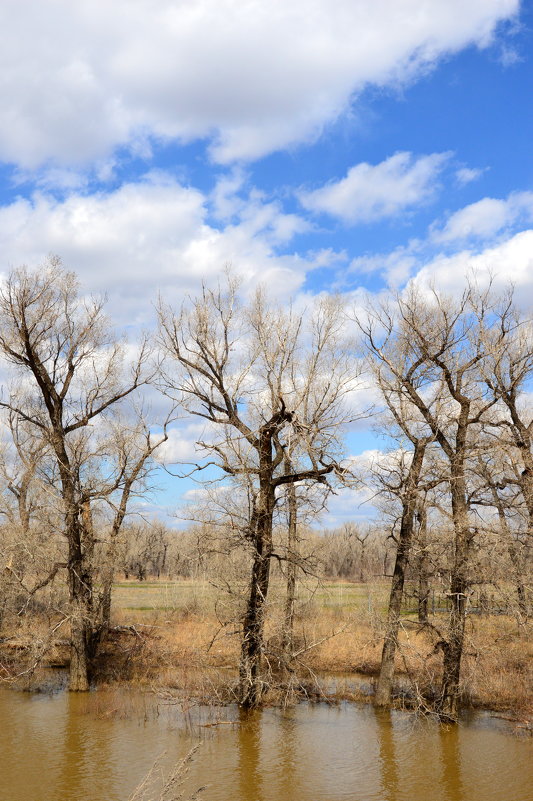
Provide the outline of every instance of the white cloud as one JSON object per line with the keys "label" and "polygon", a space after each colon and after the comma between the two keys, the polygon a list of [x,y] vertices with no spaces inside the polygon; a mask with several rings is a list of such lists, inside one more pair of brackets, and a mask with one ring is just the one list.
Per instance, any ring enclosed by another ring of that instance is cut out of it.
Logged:
{"label": "white cloud", "polygon": [[246,176],[242,169],[235,168],[228,173],[220,176],[211,194],[210,200],[213,215],[217,220],[226,221],[230,220],[241,212],[245,206],[245,202],[242,197],[238,194],[244,187],[246,180]]}
{"label": "white cloud", "polygon": [[351,489],[345,488],[341,488],[336,494],[329,497],[326,511],[320,517],[320,521],[321,527],[328,528],[336,528],[347,522],[363,522],[372,520],[376,515],[376,510],[372,502],[373,492],[365,488]]}
{"label": "white cloud", "polygon": [[112,0],[56,0],[52,3],[39,0],[4,0],[0,5],[0,158],[31,169],[50,160],[69,165],[104,158],[118,146],[127,146],[136,153],[149,154],[152,139],[209,139],[213,157],[220,162],[257,158],[271,151],[316,137],[324,126],[346,111],[359,91],[369,84],[384,86],[412,80],[442,57],[472,44],[487,46],[498,23],[517,13],[520,0],[353,0],[250,0],[244,3],[233,0]]}
{"label": "white cloud", "polygon": [[352,455],[345,460],[353,471],[356,477],[355,486],[339,488],[336,493],[328,498],[327,509],[320,518],[323,526],[332,528],[338,526],[347,521],[368,521],[376,517],[376,493],[369,480],[370,475],[374,470],[385,469],[394,462],[396,452],[383,451],[376,448],[363,451],[361,454]]}
{"label": "white cloud", "polygon": [[480,251],[464,250],[451,256],[439,256],[421,269],[413,280],[422,287],[434,285],[444,292],[454,293],[463,290],[467,278],[472,277],[482,286],[492,279],[495,288],[502,288],[511,283],[516,287],[515,300],[521,307],[533,306],[533,230],[525,230],[497,245]]}
{"label": "white cloud", "polygon": [[[156,173],[135,184],[126,184],[112,192],[90,195],[73,193],[61,201],[45,193],[37,193],[30,199],[20,199],[0,209],[0,242],[4,266],[39,265],[48,253],[59,253],[67,267],[78,272],[85,290],[108,292],[110,311],[119,323],[148,324],[154,317],[151,305],[160,290],[168,301],[180,303],[184,292],[194,292],[202,280],[211,281],[229,262],[242,278],[244,288],[260,281],[283,297],[297,291],[304,281],[306,273],[315,266],[313,257],[307,258],[295,253],[284,253],[292,237],[307,226],[297,215],[283,213],[278,204],[269,202],[252,190],[246,202],[234,202],[237,215],[231,224],[218,228],[208,223],[208,199],[198,190],[183,185],[161,173]],[[323,262],[321,256],[317,254],[317,265]]]}
{"label": "white cloud", "polygon": [[468,184],[480,178],[484,171],[483,169],[463,167],[456,171],[456,178],[459,185],[463,186]]}
{"label": "white cloud", "polygon": [[404,283],[409,277],[414,269],[419,263],[419,257],[418,252],[423,245],[419,239],[412,239],[407,245],[397,247],[393,252],[372,254],[354,258],[351,262],[349,268],[350,272],[357,274],[379,273],[390,287],[396,287]]}
{"label": "white cloud", "polygon": [[199,462],[205,459],[206,454],[196,446],[196,441],[202,437],[203,427],[193,423],[189,423],[188,425],[175,427],[168,431],[168,439],[160,446],[156,452],[155,457],[158,462],[163,465],[168,465]]}
{"label": "white cloud", "polygon": [[522,57],[516,48],[510,47],[502,45],[500,51],[499,62],[505,67],[509,67],[514,65],[518,63],[524,59]]}
{"label": "white cloud", "polygon": [[[379,274],[390,288],[397,289],[406,283],[411,276],[424,282],[434,281],[437,285],[453,291],[463,287],[466,278],[475,274],[481,281],[488,281],[491,274],[500,286],[509,281],[526,288],[533,284],[533,268],[529,253],[533,232],[528,229],[533,221],[533,192],[513,192],[506,199],[484,198],[450,215],[445,224],[438,228],[438,222],[433,223],[426,239],[413,238],[389,252],[369,253],[352,259],[347,270],[342,271],[340,283],[343,288],[349,275]],[[435,245],[445,245],[447,253],[436,254]],[[525,228],[521,233],[514,234],[520,227]],[[522,297],[527,304],[528,292]]]}
{"label": "white cloud", "polygon": [[520,221],[531,222],[533,218],[533,192],[517,192],[511,194],[505,200],[486,197],[452,214],[442,229],[433,231],[432,237],[435,242],[450,242],[472,238],[489,238],[509,226]]}
{"label": "white cloud", "polygon": [[418,205],[428,200],[435,193],[437,177],[449,155],[441,153],[415,158],[411,153],[401,152],[376,165],[361,163],[351,168],[346,177],[337,182],[330,183],[317,190],[300,193],[300,201],[305,208],[315,212],[323,212],[340,218],[348,223],[370,222],[395,215],[407,208]]}

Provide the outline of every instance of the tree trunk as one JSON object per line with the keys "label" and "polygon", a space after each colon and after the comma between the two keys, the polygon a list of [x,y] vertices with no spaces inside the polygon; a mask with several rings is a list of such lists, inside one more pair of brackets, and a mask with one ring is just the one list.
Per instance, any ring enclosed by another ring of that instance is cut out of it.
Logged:
{"label": "tree trunk", "polygon": [[511,533],[507,526],[506,534],[509,538],[508,545],[508,551],[514,570],[514,574],[518,608],[523,620],[527,620],[529,611],[528,607],[526,591],[523,579],[522,567],[520,561],[520,557],[515,542],[513,542]]}
{"label": "tree trunk", "polygon": [[[286,675],[289,671],[292,659],[293,647],[294,616],[296,595],[296,582],[297,566],[296,561],[297,539],[297,508],[296,489],[294,484],[289,484],[288,489],[288,529],[287,552],[287,577],[281,649],[283,670]],[[290,461],[285,470],[290,472]]]}
{"label": "tree trunk", "polygon": [[255,708],[259,706],[263,692],[263,683],[261,679],[261,666],[263,650],[263,640],[265,605],[268,590],[270,566],[270,554],[260,550],[258,545],[254,558],[250,588],[250,593],[243,625],[243,634],[239,672],[240,680],[240,706],[244,708]]}
{"label": "tree trunk", "polygon": [[92,641],[92,575],[86,568],[79,544],[70,541],[68,572],[71,618],[69,690],[75,692],[85,691],[89,689],[90,681]]}
{"label": "tree trunk", "polygon": [[[110,534],[110,539],[105,558],[105,564],[102,573],[102,586],[99,613],[99,625],[101,629],[101,638],[109,631],[111,620],[111,612],[112,592],[117,554],[117,546],[120,530],[124,516],[123,514],[117,514],[113,523]],[[128,578],[127,572],[125,577]]]}
{"label": "tree trunk", "polygon": [[441,643],[444,654],[443,663],[443,674],[440,695],[436,709],[444,720],[455,721],[457,717],[459,702],[459,688],[461,664],[463,650],[466,613],[466,584],[462,578],[456,575],[451,581],[451,600],[452,606],[451,610],[448,637],[447,641]]}
{"label": "tree trunk", "polygon": [[451,609],[447,641],[441,643],[444,655],[442,680],[440,694],[436,709],[445,720],[456,721],[459,703],[459,684],[466,618],[466,603],[469,584],[467,576],[471,538],[468,522],[468,507],[466,499],[466,489],[464,471],[464,461],[466,430],[459,428],[457,435],[458,445],[455,456],[451,461],[451,494],[454,529],[454,558],[452,567],[450,587]]}
{"label": "tree trunk", "polygon": [[257,508],[253,516],[254,551],[248,603],[243,622],[241,652],[239,671],[240,684],[239,703],[242,708],[248,709],[257,708],[260,704],[265,687],[261,674],[262,658],[264,647],[264,627],[265,609],[269,584],[272,547],[272,519],[275,500],[274,491],[269,479],[260,487]]}
{"label": "tree trunk", "polygon": [[94,546],[90,516],[90,510],[78,503],[75,490],[69,470],[69,462],[64,443],[55,443],[60,467],[63,500],[65,507],[65,531],[68,543],[69,557],[67,565],[71,621],[69,690],[75,692],[85,691],[89,690],[93,643],[92,633],[93,613],[93,588],[92,557]]}
{"label": "tree trunk", "polygon": [[405,572],[408,564],[414,526],[414,520],[417,496],[417,487],[422,468],[425,450],[427,442],[423,439],[416,442],[412,460],[408,473],[403,501],[403,511],[389,601],[385,638],[382,653],[380,672],[377,684],[374,702],[378,706],[385,706],[390,703],[395,669],[395,655],[398,643],[398,634],[405,579]]}
{"label": "tree trunk", "polygon": [[416,515],[419,523],[418,536],[418,541],[419,555],[417,561],[418,583],[418,619],[420,623],[426,624],[428,621],[429,587],[429,574],[427,550],[427,511],[425,506],[422,502]]}

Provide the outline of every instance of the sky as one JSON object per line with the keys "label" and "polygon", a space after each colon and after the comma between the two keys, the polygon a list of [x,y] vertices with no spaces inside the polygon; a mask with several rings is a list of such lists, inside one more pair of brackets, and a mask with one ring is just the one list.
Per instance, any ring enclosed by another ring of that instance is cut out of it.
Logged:
{"label": "sky", "polygon": [[[229,262],[242,279],[243,292],[262,283],[279,300],[303,302],[330,290],[355,298],[429,280],[444,291],[457,292],[468,274],[515,284],[518,301],[526,308],[533,302],[533,3],[513,0],[207,0],[1,0],[0,9],[0,235],[2,275],[22,264],[37,268],[53,253],[80,276],[83,291],[107,294],[107,310],[117,328],[134,334],[155,324],[154,303],[159,293],[176,306],[204,282],[214,282]],[[152,502],[164,514],[178,508],[191,486],[162,474],[162,491]],[[366,515],[354,492],[335,497],[326,525]],[[169,460],[189,453],[194,436],[194,429],[172,436]],[[349,450],[358,454],[377,446],[371,434],[361,428],[350,435]]]}

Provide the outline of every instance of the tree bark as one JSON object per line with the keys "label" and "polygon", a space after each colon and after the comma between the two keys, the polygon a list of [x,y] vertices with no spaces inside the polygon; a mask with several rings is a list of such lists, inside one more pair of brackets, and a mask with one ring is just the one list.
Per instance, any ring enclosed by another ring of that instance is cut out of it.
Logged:
{"label": "tree bark", "polygon": [[403,509],[396,556],[389,601],[385,638],[382,653],[380,672],[377,684],[374,702],[378,706],[385,706],[390,703],[395,669],[394,663],[398,642],[398,634],[405,579],[405,574],[408,563],[413,534],[417,497],[417,487],[421,473],[427,440],[417,440],[408,473],[403,501]]}
{"label": "tree bark", "polygon": [[59,416],[60,406],[52,418],[54,425],[53,445],[59,469],[64,510],[65,530],[69,556],[67,565],[70,611],[70,651],[69,690],[73,692],[83,692],[89,690],[93,663],[97,647],[95,631],[93,587],[94,565],[94,534],[90,500],[79,496],[73,478],[75,471],[72,467],[65,443],[65,434]]}
{"label": "tree bark", "polygon": [[419,553],[417,561],[418,583],[418,621],[425,625],[428,621],[429,585],[429,574],[427,550],[427,511],[423,501],[419,506],[417,513],[417,517],[419,525],[418,530],[418,543]]}
{"label": "tree bark", "polygon": [[76,496],[76,492],[72,479],[69,459],[61,435],[56,435],[54,447],[58,461],[62,486],[62,493],[65,510],[65,532],[68,544],[69,557],[67,566],[71,623],[69,683],[69,690],[75,692],[88,691],[90,683],[93,605],[92,566],[89,562],[92,551],[92,544],[87,543],[92,532],[86,530],[83,538],[84,524],[82,517],[83,512]]}
{"label": "tree bark", "polygon": [[69,542],[68,576],[71,622],[70,651],[69,690],[74,692],[87,691],[90,685],[92,630],[92,578],[91,571],[87,569],[80,542],[73,537]]}
{"label": "tree bark", "polygon": [[275,502],[275,492],[272,480],[272,446],[268,431],[261,436],[260,455],[259,492],[256,507],[252,516],[252,533],[254,544],[253,560],[248,601],[243,623],[240,665],[239,670],[240,685],[239,702],[241,707],[247,709],[257,708],[260,704],[265,687],[261,674],[262,660],[264,645],[264,632],[265,610],[269,586],[272,549],[273,514]]}
{"label": "tree bark", "polygon": [[269,585],[271,557],[271,526],[268,533],[268,520],[263,520],[261,527],[257,534],[252,567],[249,596],[243,624],[240,665],[239,669],[240,685],[239,702],[241,707],[249,709],[259,707],[265,686],[261,677],[262,660],[264,645],[264,630],[265,608]]}
{"label": "tree bark", "polygon": [[[296,561],[297,539],[297,508],[296,489],[294,484],[290,484],[288,488],[288,499],[287,566],[286,593],[281,647],[283,672],[287,674],[290,669],[294,647],[293,643],[294,631],[294,620],[296,593],[296,582],[297,566]],[[290,472],[290,462],[286,467],[286,471]]]}
{"label": "tree bark", "polygon": [[[471,538],[468,522],[468,510],[464,470],[464,464],[466,440],[466,426],[459,425],[456,440],[458,444],[455,454],[451,461],[451,490],[452,512],[454,527],[454,557],[452,566],[450,587],[451,609],[447,641],[442,643],[443,653],[443,672],[440,693],[436,709],[443,718],[456,721],[459,703],[459,687],[466,618],[466,603],[469,584],[467,575]],[[469,410],[465,407],[462,417],[466,419]]]}

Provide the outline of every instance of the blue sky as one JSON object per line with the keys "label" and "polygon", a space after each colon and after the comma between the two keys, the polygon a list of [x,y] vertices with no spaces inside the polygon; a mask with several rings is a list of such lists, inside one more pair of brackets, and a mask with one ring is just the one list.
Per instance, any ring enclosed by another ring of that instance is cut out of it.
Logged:
{"label": "blue sky", "polygon": [[[533,6],[516,0],[281,0],[67,0],[4,0],[0,9],[0,233],[4,269],[23,263],[36,266],[53,252],[79,274],[84,290],[108,293],[108,311],[118,327],[130,331],[154,325],[152,304],[159,290],[174,304],[205,281],[214,281],[228,261],[243,278],[244,292],[263,282],[283,301],[333,290],[355,296],[363,289],[373,293],[431,280],[449,291],[457,291],[469,271],[515,282],[520,303],[530,305],[533,298],[533,68]],[[330,513],[332,523],[350,516],[355,498],[345,496]],[[159,503],[170,506],[186,487],[167,480]],[[375,445],[370,434],[360,432],[351,436],[350,447],[355,454]],[[174,440],[175,456],[188,451],[187,432]]]}

